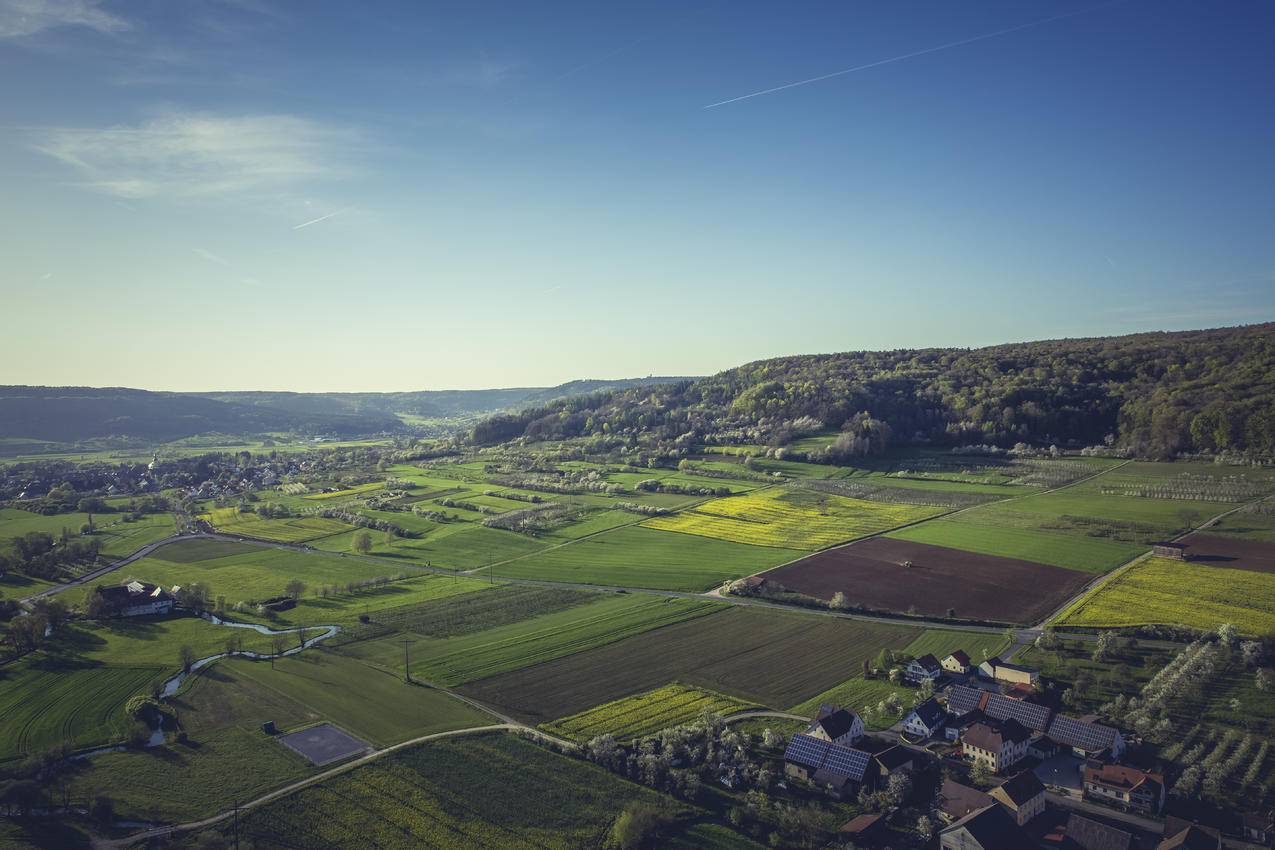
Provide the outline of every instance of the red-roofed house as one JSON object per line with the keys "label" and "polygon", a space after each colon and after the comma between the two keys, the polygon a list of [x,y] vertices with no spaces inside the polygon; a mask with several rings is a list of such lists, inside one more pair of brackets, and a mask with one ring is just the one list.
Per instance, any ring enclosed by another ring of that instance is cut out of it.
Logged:
{"label": "red-roofed house", "polygon": [[1083,793],[1086,798],[1117,806],[1124,809],[1153,814],[1159,813],[1165,802],[1165,785],[1163,775],[1127,766],[1090,761],[1083,768]]}

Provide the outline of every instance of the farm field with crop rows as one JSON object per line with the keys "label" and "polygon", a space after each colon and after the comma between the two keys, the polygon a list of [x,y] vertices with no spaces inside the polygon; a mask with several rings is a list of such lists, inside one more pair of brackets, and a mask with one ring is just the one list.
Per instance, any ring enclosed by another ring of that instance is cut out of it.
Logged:
{"label": "farm field with crop rows", "polygon": [[705,713],[725,715],[755,707],[750,703],[700,688],[677,684],[671,684],[652,691],[603,704],[580,713],[545,724],[543,728],[547,731],[581,741],[603,734],[611,734],[619,740],[629,740],[698,719]]}
{"label": "farm field with crop rows", "polygon": [[717,499],[674,515],[653,518],[642,523],[645,527],[708,537],[740,543],[804,550],[820,549],[859,537],[883,531],[941,513],[943,508],[866,501],[806,490],[773,488],[740,496]]}
{"label": "farm field with crop rows", "polygon": [[[720,610],[724,605],[710,601],[624,595],[599,598],[596,602],[475,633],[442,639],[421,638],[411,646],[411,668],[414,677],[449,687],[594,648],[664,626],[704,616]],[[401,639],[385,638],[348,645],[342,650],[391,670],[401,670],[403,651]]]}
{"label": "farm field with crop rows", "polygon": [[148,685],[162,671],[160,667],[92,666],[64,668],[19,663],[8,668],[0,688],[0,762],[52,749],[66,742],[83,747],[122,738],[128,730],[129,721],[124,710],[125,703],[134,695],[146,693]]}
{"label": "farm field with crop rows", "polygon": [[604,702],[642,693],[674,681],[705,688],[761,705],[780,708],[800,702],[860,673],[864,659],[875,657],[882,647],[901,649],[920,633],[916,628],[749,608],[736,607],[597,648],[470,683],[460,691],[530,722],[541,723],[583,711]]}
{"label": "farm field with crop rows", "polygon": [[658,794],[619,778],[600,767],[550,752],[512,735],[497,733],[431,742],[388,757],[256,809],[241,818],[240,832],[258,848],[345,848],[357,846],[448,848],[461,846],[547,850],[600,847],[618,811],[629,801],[662,802]]}
{"label": "farm field with crop rows", "polygon": [[1275,630],[1275,574],[1159,558],[1149,558],[1132,566],[1077,603],[1060,617],[1060,625],[1068,627],[1109,628],[1155,624],[1176,625],[1210,631],[1223,623],[1233,623],[1243,635],[1263,635]]}

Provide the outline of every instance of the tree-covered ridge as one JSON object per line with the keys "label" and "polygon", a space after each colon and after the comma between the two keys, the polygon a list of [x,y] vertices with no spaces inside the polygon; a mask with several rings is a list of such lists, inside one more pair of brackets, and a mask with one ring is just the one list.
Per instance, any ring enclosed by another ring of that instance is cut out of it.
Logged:
{"label": "tree-covered ridge", "polygon": [[1275,323],[1235,328],[1009,344],[980,349],[924,349],[793,356],[753,362],[704,379],[568,400],[483,422],[474,432],[476,442],[489,443],[519,437],[545,439],[603,434],[648,433],[663,440],[785,443],[795,435],[818,427],[848,430],[846,444],[876,450],[888,442],[946,445],[1038,443],[1083,446],[1110,442],[1144,456],[1196,451],[1227,451],[1275,455]]}

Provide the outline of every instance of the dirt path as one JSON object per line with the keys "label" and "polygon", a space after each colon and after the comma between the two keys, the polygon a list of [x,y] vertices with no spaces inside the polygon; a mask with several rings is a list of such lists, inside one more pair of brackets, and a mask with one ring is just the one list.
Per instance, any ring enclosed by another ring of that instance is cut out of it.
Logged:
{"label": "dirt path", "polygon": [[[533,737],[548,743],[574,750],[579,748],[577,744],[510,719],[506,719],[499,723],[429,734],[401,742],[365,755],[276,789],[230,809],[200,820],[143,830],[123,838],[110,840],[102,839],[94,840],[93,847],[102,850],[127,847],[154,838],[166,838],[175,834],[202,830],[224,822],[242,812],[255,808],[315,784],[367,765],[391,753],[435,740],[501,731],[515,732]],[[491,709],[443,688],[436,688],[491,714],[495,714]]]}

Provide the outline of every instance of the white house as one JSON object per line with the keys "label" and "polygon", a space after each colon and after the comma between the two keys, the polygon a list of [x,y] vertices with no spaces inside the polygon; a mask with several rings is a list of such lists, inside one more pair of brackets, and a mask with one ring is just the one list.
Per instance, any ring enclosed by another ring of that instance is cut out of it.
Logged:
{"label": "white house", "polygon": [[856,713],[824,704],[820,709],[819,713],[806,730],[806,734],[821,740],[842,745],[853,745],[864,736],[864,725],[861,719]]}
{"label": "white house", "polygon": [[134,580],[124,585],[109,587],[97,587],[96,592],[105,603],[103,607],[108,616],[123,616],[127,617],[163,614],[171,612],[175,604],[174,596],[159,586],[146,582]]}
{"label": "white house", "polygon": [[927,680],[933,681],[941,675],[942,669],[936,658],[931,654],[926,654],[909,662],[904,672],[905,678],[912,682],[917,683]]}
{"label": "white house", "polygon": [[943,728],[947,719],[947,712],[935,699],[931,698],[914,707],[905,717],[903,723],[903,731],[920,738],[927,738],[935,734]]}

